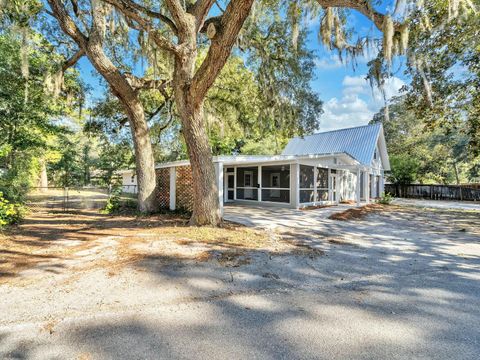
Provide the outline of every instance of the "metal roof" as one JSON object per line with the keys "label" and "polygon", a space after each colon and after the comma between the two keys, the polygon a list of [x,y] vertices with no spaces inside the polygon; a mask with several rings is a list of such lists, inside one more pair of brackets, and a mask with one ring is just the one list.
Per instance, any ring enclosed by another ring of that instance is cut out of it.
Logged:
{"label": "metal roof", "polygon": [[296,137],[291,139],[283,151],[281,155],[300,155],[330,153],[338,153],[342,152],[350,155],[359,162],[364,165],[370,165],[373,159],[375,149],[379,136],[382,132],[382,127],[380,123],[375,124],[349,128],[319,133],[303,137]]}

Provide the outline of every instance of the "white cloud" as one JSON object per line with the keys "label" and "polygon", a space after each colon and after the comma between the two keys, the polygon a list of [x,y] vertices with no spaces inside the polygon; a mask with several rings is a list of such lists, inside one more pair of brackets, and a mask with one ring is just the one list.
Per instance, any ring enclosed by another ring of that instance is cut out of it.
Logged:
{"label": "white cloud", "polygon": [[[343,89],[342,93],[346,96],[351,95],[368,95],[378,102],[379,101],[383,102],[383,97],[381,92],[377,87],[372,88],[369,81],[366,79],[366,75],[361,75],[352,77],[347,75],[342,81]],[[391,99],[391,98],[400,94],[401,87],[405,85],[404,81],[397,77],[393,77],[386,80],[384,87],[385,94],[387,99]]]}
{"label": "white cloud", "polygon": [[[365,79],[365,75],[357,76],[345,76],[342,82],[343,87],[341,99],[334,97],[324,103],[324,113],[321,117],[320,131],[325,131],[348,127],[358,126],[367,124],[372,118],[375,113],[384,105],[383,98],[379,89],[372,89],[369,82]],[[399,95],[399,90],[405,83],[397,77],[393,77],[386,82],[384,88],[387,99],[391,99],[394,96]]]}
{"label": "white cloud", "polygon": [[348,127],[358,126],[366,124],[373,116],[375,112],[369,108],[367,102],[361,99],[356,94],[351,96],[345,96],[340,99],[334,98],[331,99],[324,104],[324,113],[321,117],[321,121],[320,130],[323,131],[331,130]]}
{"label": "white cloud", "polygon": [[328,70],[338,68],[345,66],[340,60],[338,56],[331,54],[329,57],[325,56],[320,58],[316,58],[314,61],[317,68],[321,70]]}

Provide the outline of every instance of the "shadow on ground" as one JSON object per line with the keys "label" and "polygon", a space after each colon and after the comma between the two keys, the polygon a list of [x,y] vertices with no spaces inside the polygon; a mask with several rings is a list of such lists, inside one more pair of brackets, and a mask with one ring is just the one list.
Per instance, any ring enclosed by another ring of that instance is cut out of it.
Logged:
{"label": "shadow on ground", "polygon": [[288,228],[285,235],[309,251],[304,252],[242,249],[236,256],[232,251],[235,247],[225,246],[224,252],[217,249],[207,250],[206,262],[161,255],[145,256],[128,266],[149,275],[146,287],[177,288],[187,295],[161,307],[143,307],[112,316],[105,314],[77,321],[67,320],[60,324],[52,335],[32,341],[27,333],[12,341],[13,332],[0,333],[0,353],[9,358],[33,358],[45,353],[68,359],[72,354],[98,359],[185,358],[264,358],[268,359],[319,358],[451,358],[476,359],[480,350],[480,240],[478,214],[407,209],[393,213],[374,214],[361,221],[321,221],[314,229]]}

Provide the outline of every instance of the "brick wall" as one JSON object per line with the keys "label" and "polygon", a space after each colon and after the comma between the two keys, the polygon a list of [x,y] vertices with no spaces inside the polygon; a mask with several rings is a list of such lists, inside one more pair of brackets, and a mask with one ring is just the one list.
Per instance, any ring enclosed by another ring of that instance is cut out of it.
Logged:
{"label": "brick wall", "polygon": [[157,186],[157,197],[159,201],[160,207],[163,208],[168,209],[170,204],[170,168],[161,168],[156,170]]}
{"label": "brick wall", "polygon": [[193,180],[190,165],[185,166],[180,166],[176,168],[176,208],[191,211],[193,210]]}

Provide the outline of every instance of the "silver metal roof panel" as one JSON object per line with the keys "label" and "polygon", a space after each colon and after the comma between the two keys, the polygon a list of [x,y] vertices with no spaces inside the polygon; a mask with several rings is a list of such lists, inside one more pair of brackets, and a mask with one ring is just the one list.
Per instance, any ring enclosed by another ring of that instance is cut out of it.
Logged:
{"label": "silver metal roof panel", "polygon": [[375,124],[323,132],[303,137],[296,137],[291,139],[283,151],[281,155],[302,155],[313,154],[336,153],[346,153],[350,155],[362,164],[367,165],[371,164],[379,135],[382,128],[380,123]]}

